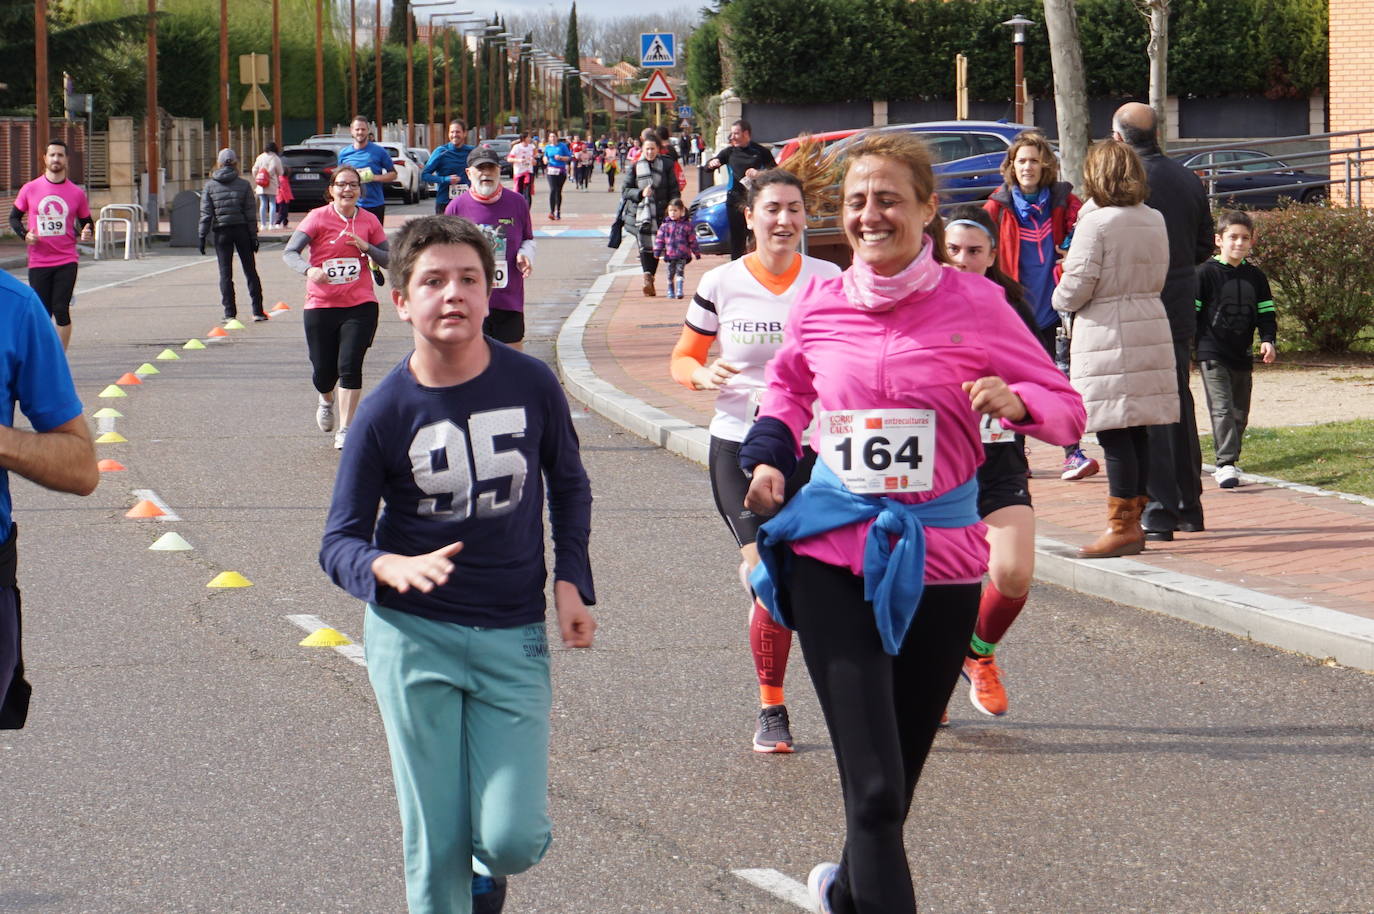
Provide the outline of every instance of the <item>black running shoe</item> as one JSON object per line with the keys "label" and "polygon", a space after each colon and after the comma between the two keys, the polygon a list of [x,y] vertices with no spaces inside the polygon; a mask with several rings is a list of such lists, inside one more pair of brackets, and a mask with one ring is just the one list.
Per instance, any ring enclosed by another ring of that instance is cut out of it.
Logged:
{"label": "black running shoe", "polygon": [[793,740],[788,713],[785,705],[775,705],[762,708],[758,713],[757,727],[753,740],[753,751],[760,753],[793,753]]}
{"label": "black running shoe", "polygon": [[474,875],[472,883],[472,914],[501,914],[503,909],[506,896],[507,881],[506,877],[493,877]]}

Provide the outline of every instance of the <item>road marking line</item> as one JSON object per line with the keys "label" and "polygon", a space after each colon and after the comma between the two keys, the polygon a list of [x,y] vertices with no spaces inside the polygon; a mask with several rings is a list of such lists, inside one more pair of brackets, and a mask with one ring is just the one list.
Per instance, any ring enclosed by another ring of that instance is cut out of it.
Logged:
{"label": "road marking line", "polygon": [[196,260],[168,267],[163,269],[90,288],[78,288],[74,294],[84,295],[136,282],[177,270],[193,266],[215,262],[207,260]]}
{"label": "road marking line", "polygon": [[131,492],[137,499],[150,501],[164,513],[157,520],[165,522],[177,522],[182,520],[153,489],[136,489]]}
{"label": "road marking line", "polygon": [[[283,618],[310,634],[322,628],[333,628],[317,616],[308,614],[289,614]],[[340,645],[332,649],[358,665],[366,667],[366,663],[363,646],[356,643],[345,645]]]}
{"label": "road marking line", "polygon": [[778,898],[793,904],[805,910],[813,910],[809,894],[805,886],[793,879],[771,868],[733,869],[734,875]]}

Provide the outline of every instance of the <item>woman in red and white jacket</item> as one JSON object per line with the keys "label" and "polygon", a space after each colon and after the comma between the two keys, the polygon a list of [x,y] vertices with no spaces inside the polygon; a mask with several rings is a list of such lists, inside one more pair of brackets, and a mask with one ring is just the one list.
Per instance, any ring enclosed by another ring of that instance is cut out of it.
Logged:
{"label": "woman in red and white jacket", "polygon": [[[808,883],[818,911],[909,914],[917,909],[903,842],[903,825],[924,762],[958,675],[975,620],[989,549],[977,511],[976,469],[984,458],[979,429],[982,415],[993,415],[1011,429],[1057,444],[1079,440],[1086,420],[1082,401],[991,281],[946,266],[929,151],[911,134],[875,132],[848,149],[842,181],[842,221],[855,261],[839,278],[813,281],[798,297],[788,318],[784,344],[769,366],[761,414],[740,447],[740,467],[752,476],[745,505],[760,514],[784,509],[761,528],[758,541],[761,563],[751,582],[779,621],[795,628],[832,737],[845,802],[846,838],[841,862],[818,864]],[[818,456],[810,482],[783,507],[785,485],[816,403],[822,411],[810,444]]]}

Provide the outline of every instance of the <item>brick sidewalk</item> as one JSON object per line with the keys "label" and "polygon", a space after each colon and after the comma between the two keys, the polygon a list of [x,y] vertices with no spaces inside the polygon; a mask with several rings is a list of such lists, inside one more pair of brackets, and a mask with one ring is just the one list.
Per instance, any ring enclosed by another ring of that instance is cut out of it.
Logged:
{"label": "brick sidewalk", "polygon": [[[1178,535],[1173,543],[1152,543],[1133,560],[1158,568],[1374,620],[1374,562],[1369,558],[1374,539],[1374,506],[1256,483],[1222,491],[1206,476],[1203,498],[1207,532]],[[687,302],[641,295],[638,277],[617,277],[588,323],[583,340],[585,353],[598,377],[650,405],[694,425],[705,426],[713,413],[711,393],[689,391],[669,378],[669,356],[680,332]],[[1058,480],[1061,449],[1032,441],[1033,494],[1039,535],[1076,546],[1092,541],[1106,524],[1106,473],[1076,483]],[[727,258],[711,256],[688,268],[688,297],[702,273]],[[1101,460],[1100,448],[1090,445],[1087,451]]]}

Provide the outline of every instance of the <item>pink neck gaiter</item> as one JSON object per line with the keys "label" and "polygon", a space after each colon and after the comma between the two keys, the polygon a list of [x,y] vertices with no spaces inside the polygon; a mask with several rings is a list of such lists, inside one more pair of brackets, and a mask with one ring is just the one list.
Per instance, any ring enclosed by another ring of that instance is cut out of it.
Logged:
{"label": "pink neck gaiter", "polygon": [[882,276],[856,257],[849,269],[841,275],[845,296],[851,305],[862,310],[878,312],[891,310],[899,302],[917,293],[929,292],[937,286],[942,276],[942,266],[933,256],[933,239],[927,234],[921,251],[910,265],[894,276]]}

